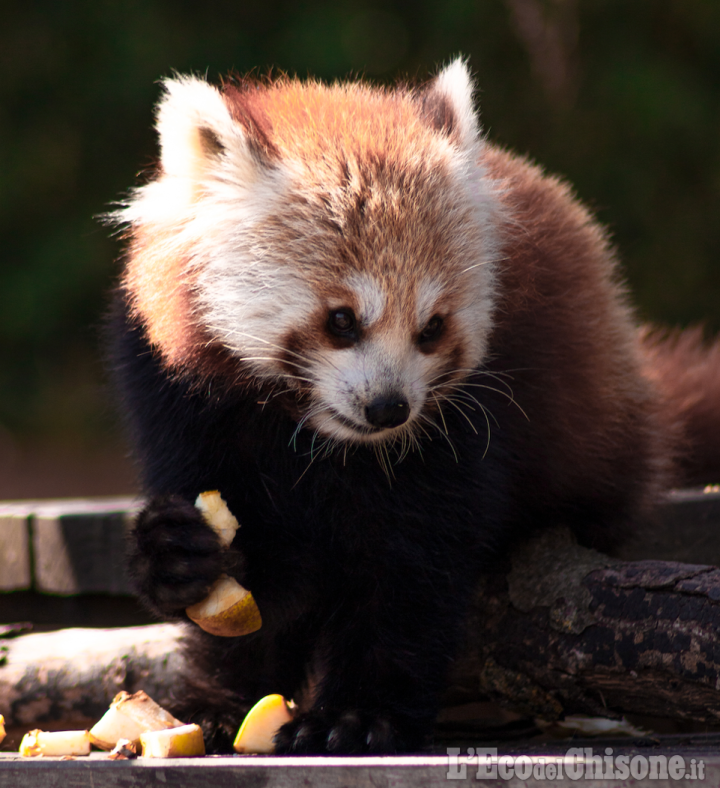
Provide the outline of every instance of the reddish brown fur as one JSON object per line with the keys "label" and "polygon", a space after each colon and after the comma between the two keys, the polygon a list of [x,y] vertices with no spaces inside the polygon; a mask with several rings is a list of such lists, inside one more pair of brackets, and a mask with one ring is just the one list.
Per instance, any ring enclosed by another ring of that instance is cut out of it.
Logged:
{"label": "reddish brown fur", "polygon": [[[520,447],[527,473],[518,486],[533,485],[523,495],[540,503],[578,487],[578,479],[597,478],[599,488],[591,492],[600,500],[613,500],[614,489],[600,489],[601,480],[636,477],[640,489],[647,483],[644,504],[649,504],[672,479],[669,461],[671,440],[659,415],[657,397],[640,371],[641,361],[631,314],[625,305],[625,294],[615,278],[613,255],[604,234],[563,184],[504,151],[488,148],[484,156],[491,173],[506,182],[506,197],[517,223],[509,228],[510,243],[504,250],[507,260],[501,270],[500,289],[501,297],[492,344],[493,368],[511,373],[514,396],[528,414],[529,428],[523,432]],[[638,420],[645,423],[639,434],[627,428]]]}
{"label": "reddish brown fur", "polygon": [[[254,592],[266,623],[256,639],[191,639],[187,654],[192,680],[178,714],[198,716],[218,749],[228,749],[238,720],[267,688],[293,697],[308,673],[317,677],[317,692],[309,707],[280,729],[274,741],[279,753],[417,752],[429,736],[443,679],[462,639],[465,607],[479,576],[525,536],[548,526],[569,525],[582,543],[607,551],[636,526],[684,466],[696,478],[720,471],[720,440],[711,449],[705,432],[720,439],[720,345],[703,349],[698,335],[643,340],[634,323],[607,236],[564,184],[528,162],[478,140],[470,76],[459,60],[424,89],[387,91],[360,85],[323,85],[290,81],[225,88],[225,97],[195,77],[169,81],[159,113],[163,174],[129,204],[126,219],[136,230],[117,316],[116,366],[144,470],[149,503],[137,520],[132,568],[145,603],[159,615],[177,615],[206,594],[219,573],[226,570]],[[230,551],[220,550],[192,503],[199,489],[217,488],[244,525]]]}
{"label": "reddish brown fur", "polygon": [[188,271],[185,257],[164,254],[163,231],[156,227],[151,227],[146,230],[135,230],[127,256],[128,260],[121,285],[129,295],[131,315],[143,325],[151,343],[162,351],[161,356],[164,364],[171,369],[201,377],[218,375],[234,383],[239,375],[238,365],[194,317],[193,278]]}
{"label": "reddish brown fur", "polygon": [[704,341],[702,329],[697,328],[681,332],[670,333],[645,330],[641,336],[647,376],[657,385],[664,396],[664,412],[669,420],[683,426],[683,441],[679,452],[684,484],[720,483],[720,340],[710,344]]}
{"label": "reddish brown fur", "polygon": [[[322,291],[326,283],[353,269],[393,280],[407,272],[408,283],[421,269],[431,270],[458,250],[447,248],[453,222],[459,222],[451,209],[462,210],[450,203],[446,162],[438,152],[438,138],[421,119],[417,108],[407,95],[380,91],[360,85],[333,86],[284,80],[250,92],[229,88],[224,95],[236,118],[246,112],[256,118],[264,116],[263,131],[280,157],[299,161],[303,168],[303,195],[296,195],[287,215],[272,218],[269,228],[275,241],[293,243],[293,213],[334,214],[343,222],[335,227],[335,236],[314,238],[321,263],[304,272]],[[426,246],[421,259],[408,259],[407,240],[423,238]],[[387,257],[377,256],[377,248],[387,249]],[[406,272],[397,263],[408,265]],[[431,235],[428,228],[439,228]],[[376,188],[368,188],[372,179]]]}
{"label": "reddish brown fur", "polygon": [[314,161],[321,167],[329,160],[347,159],[359,149],[373,151],[393,161],[401,161],[407,158],[411,148],[427,149],[427,140],[431,130],[403,93],[381,90],[356,83],[328,86],[312,81],[304,82],[283,78],[268,84],[248,84],[241,88],[225,87],[224,95],[234,117],[247,126],[247,118],[252,118],[251,124],[277,151],[280,157],[290,157]]}
{"label": "reddish brown fur", "polygon": [[[444,261],[463,259],[467,245],[478,247],[482,242],[470,210],[450,183],[448,146],[422,116],[422,107],[405,92],[383,91],[356,84],[328,86],[283,79],[273,83],[225,87],[224,97],[233,117],[244,127],[256,155],[271,167],[276,160],[291,158],[302,167],[303,192],[287,194],[280,208],[257,229],[257,239],[272,244],[281,259],[292,260],[314,292],[326,301],[336,293],[336,282],[353,270],[373,275],[389,295],[387,315],[401,315],[406,325],[414,324],[414,282],[442,266]],[[136,230],[124,283],[136,314],[146,326],[150,337],[168,367],[207,373],[231,373],[221,352],[212,362],[206,351],[208,336],[196,317],[192,273],[186,269],[183,254],[163,249],[165,237],[176,230],[149,226]],[[296,252],[300,242],[310,265]],[[315,224],[318,231],[309,239],[306,231]],[[402,289],[395,286],[400,278],[406,283]]]}
{"label": "reddish brown fur", "polygon": [[162,348],[165,362],[171,367],[187,367],[196,356],[198,347],[207,342],[202,330],[193,319],[191,287],[186,269],[186,260],[183,256],[167,254],[164,248],[162,229],[155,227],[135,230],[128,255],[128,262],[122,284],[132,298],[131,303],[133,316],[145,324],[149,340],[157,347]]}

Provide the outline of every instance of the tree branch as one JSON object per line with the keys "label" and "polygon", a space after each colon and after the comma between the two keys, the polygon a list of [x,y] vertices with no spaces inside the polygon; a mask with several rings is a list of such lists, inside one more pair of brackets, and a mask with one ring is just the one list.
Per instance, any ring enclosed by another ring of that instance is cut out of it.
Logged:
{"label": "tree branch", "polygon": [[550,720],[577,713],[614,716],[630,713],[706,722],[720,721],[720,645],[717,634],[720,623],[720,570],[713,567],[660,561],[618,562],[575,544],[568,530],[554,530],[523,546],[513,557],[511,572],[485,579],[474,602],[469,624],[467,649],[456,666],[446,701],[453,702],[492,699],[531,715]]}

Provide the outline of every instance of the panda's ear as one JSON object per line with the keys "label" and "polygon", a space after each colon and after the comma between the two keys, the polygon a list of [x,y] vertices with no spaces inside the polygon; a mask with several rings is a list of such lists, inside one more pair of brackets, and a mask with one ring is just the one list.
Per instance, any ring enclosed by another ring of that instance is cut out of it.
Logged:
{"label": "panda's ear", "polygon": [[422,113],[426,122],[438,131],[446,135],[462,148],[469,149],[477,145],[479,138],[480,127],[473,100],[474,86],[467,64],[464,59],[458,58],[443,69],[418,95]]}
{"label": "panda's ear", "polygon": [[263,164],[258,145],[242,124],[235,121],[225,100],[219,90],[202,79],[192,76],[181,76],[163,81],[164,94],[157,108],[157,129],[160,141],[162,170],[166,176],[188,179],[196,184],[225,164],[232,167],[235,179],[248,182],[254,181],[258,170]]}

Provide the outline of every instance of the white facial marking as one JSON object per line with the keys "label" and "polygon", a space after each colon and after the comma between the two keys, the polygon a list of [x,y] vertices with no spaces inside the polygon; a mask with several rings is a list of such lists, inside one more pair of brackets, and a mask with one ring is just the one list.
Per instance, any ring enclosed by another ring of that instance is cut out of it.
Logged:
{"label": "white facial marking", "polygon": [[346,279],[347,286],[356,293],[361,306],[359,317],[362,325],[370,326],[379,319],[385,309],[386,301],[386,295],[380,283],[372,276],[356,273]]}
{"label": "white facial marking", "polygon": [[272,379],[278,374],[277,359],[282,355],[283,339],[288,331],[303,324],[319,303],[314,292],[292,267],[279,265],[270,261],[254,260],[246,249],[243,254],[233,254],[230,250],[224,259],[218,256],[199,279],[200,300],[205,310],[205,321],[215,336],[236,355],[247,362],[257,376]]}
{"label": "white facial marking", "polygon": [[416,313],[417,325],[421,328],[425,326],[434,313],[438,301],[444,290],[442,283],[437,278],[430,278],[422,281],[418,286],[416,297]]}

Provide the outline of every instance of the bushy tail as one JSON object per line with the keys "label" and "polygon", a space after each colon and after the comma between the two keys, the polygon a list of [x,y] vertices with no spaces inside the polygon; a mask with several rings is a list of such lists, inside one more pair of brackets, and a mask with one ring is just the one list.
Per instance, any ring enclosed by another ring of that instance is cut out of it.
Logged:
{"label": "bushy tail", "polygon": [[702,329],[694,328],[683,331],[667,332],[645,329],[640,340],[645,358],[647,375],[656,383],[664,397],[668,421],[677,426],[682,436],[678,454],[681,485],[720,484],[720,338],[712,342],[705,341]]}

